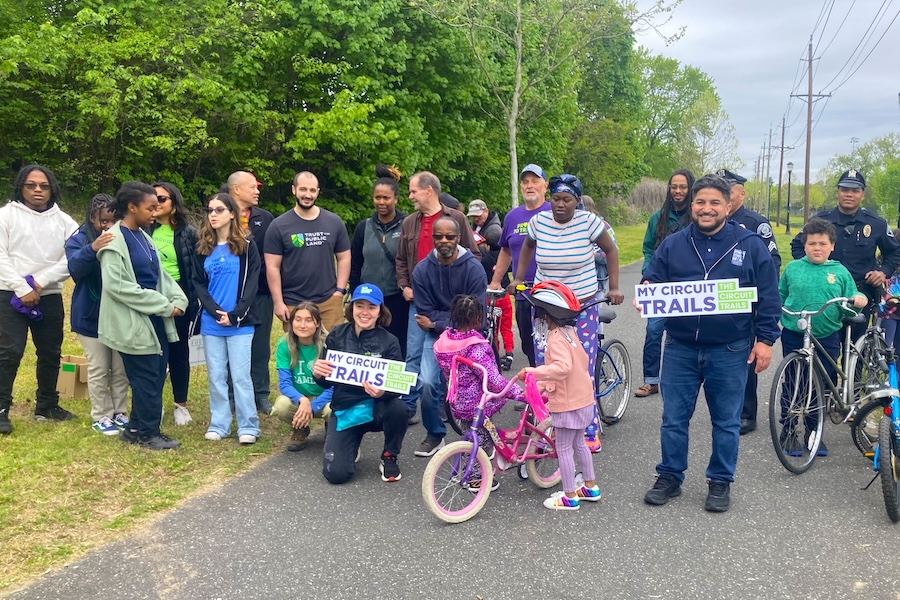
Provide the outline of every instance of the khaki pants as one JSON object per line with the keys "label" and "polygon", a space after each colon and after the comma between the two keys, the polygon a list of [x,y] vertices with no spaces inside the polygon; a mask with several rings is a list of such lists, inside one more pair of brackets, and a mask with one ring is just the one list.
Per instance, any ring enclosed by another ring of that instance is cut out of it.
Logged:
{"label": "khaki pants", "polygon": [[[283,395],[279,395],[275,401],[270,416],[276,417],[286,423],[291,424],[294,416],[297,410],[297,405],[292,403],[290,399]],[[322,418],[327,421],[332,412],[328,402],[314,417]]]}
{"label": "khaki pants", "polygon": [[[338,295],[330,298],[320,303],[315,303],[319,310],[323,325],[328,332],[332,331],[336,326],[344,322],[344,304],[343,300],[345,296]],[[289,323],[285,322],[282,329],[286,332],[289,330]],[[293,311],[295,305],[291,306],[287,306],[289,313]]]}
{"label": "khaki pants", "polygon": [[115,413],[127,413],[129,383],[121,357],[118,352],[107,347],[96,338],[77,334],[88,361],[88,391],[91,403],[91,416],[93,421],[97,421],[103,417],[112,418]]}

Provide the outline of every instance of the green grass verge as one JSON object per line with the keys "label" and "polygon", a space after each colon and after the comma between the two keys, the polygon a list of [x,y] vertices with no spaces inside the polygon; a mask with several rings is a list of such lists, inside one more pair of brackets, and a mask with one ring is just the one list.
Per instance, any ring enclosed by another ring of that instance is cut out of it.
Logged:
{"label": "green grass verge", "polygon": [[[62,406],[78,415],[78,420],[59,423],[40,423],[33,421],[36,355],[30,341],[14,387],[15,403],[11,411],[14,434],[0,437],[0,565],[0,594],[52,568],[57,567],[144,524],[201,490],[220,484],[283,449],[291,428],[271,418],[261,417],[261,437],[254,446],[240,446],[233,437],[214,444],[202,438],[210,421],[206,368],[193,368],[188,403],[194,421],[185,427],[175,427],[172,418],[172,395],[167,382],[164,398],[165,414],[162,430],[183,444],[176,451],[154,452],[123,444],[115,437],[105,437],[91,430],[90,407],[88,399],[62,400]],[[74,334],[66,333],[62,354],[84,354]],[[281,330],[276,325],[272,338],[273,349]],[[70,280],[66,287],[66,306],[73,287]],[[317,460],[314,455],[300,457],[305,460]]]}

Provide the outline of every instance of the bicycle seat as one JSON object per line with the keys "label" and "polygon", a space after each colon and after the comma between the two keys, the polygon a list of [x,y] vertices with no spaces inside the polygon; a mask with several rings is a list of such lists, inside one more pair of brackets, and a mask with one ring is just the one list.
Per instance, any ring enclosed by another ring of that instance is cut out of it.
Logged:
{"label": "bicycle seat", "polygon": [[598,321],[607,324],[612,322],[616,318],[617,314],[613,310],[603,307],[598,307]]}
{"label": "bicycle seat", "polygon": [[846,324],[859,324],[866,323],[868,317],[864,313],[854,315],[850,316],[844,316],[841,321]]}

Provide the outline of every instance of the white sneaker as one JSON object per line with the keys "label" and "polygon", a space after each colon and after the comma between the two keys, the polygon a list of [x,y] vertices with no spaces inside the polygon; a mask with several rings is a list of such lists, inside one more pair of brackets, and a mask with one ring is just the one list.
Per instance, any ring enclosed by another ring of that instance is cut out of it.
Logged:
{"label": "white sneaker", "polygon": [[193,421],[187,407],[176,404],[175,403],[173,415],[175,426],[183,426],[188,424]]}
{"label": "white sneaker", "polygon": [[222,438],[220,434],[214,431],[208,431],[204,436],[206,440],[213,441],[221,441]]}
{"label": "white sneaker", "polygon": [[257,436],[249,434],[244,434],[239,436],[239,443],[243,445],[249,445],[254,444],[257,440]]}

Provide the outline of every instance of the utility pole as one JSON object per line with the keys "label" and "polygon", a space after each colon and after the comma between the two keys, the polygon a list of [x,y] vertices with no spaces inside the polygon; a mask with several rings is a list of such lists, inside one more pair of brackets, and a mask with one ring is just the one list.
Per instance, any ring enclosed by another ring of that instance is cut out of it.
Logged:
{"label": "utility pole", "polygon": [[776,225],[780,224],[781,209],[782,177],[784,158],[785,121],[785,117],[783,116],[781,127],[782,135],[781,134],[780,156],[779,160],[778,183],[777,208]]}
{"label": "utility pole", "polygon": [[770,124],[768,147],[765,178],[766,192],[766,212],[764,216],[768,220],[770,220],[770,209],[771,189],[769,181],[770,179],[770,172],[772,148],[772,129]]}
{"label": "utility pole", "polygon": [[813,99],[830,97],[830,94],[813,94],[813,70],[812,66],[813,62],[812,43],[813,36],[811,34],[808,49],[808,91],[806,95],[792,94],[792,97],[797,97],[807,101],[806,150],[806,161],[804,171],[804,224],[809,220],[809,202],[810,180],[811,135],[812,131],[812,111]]}

